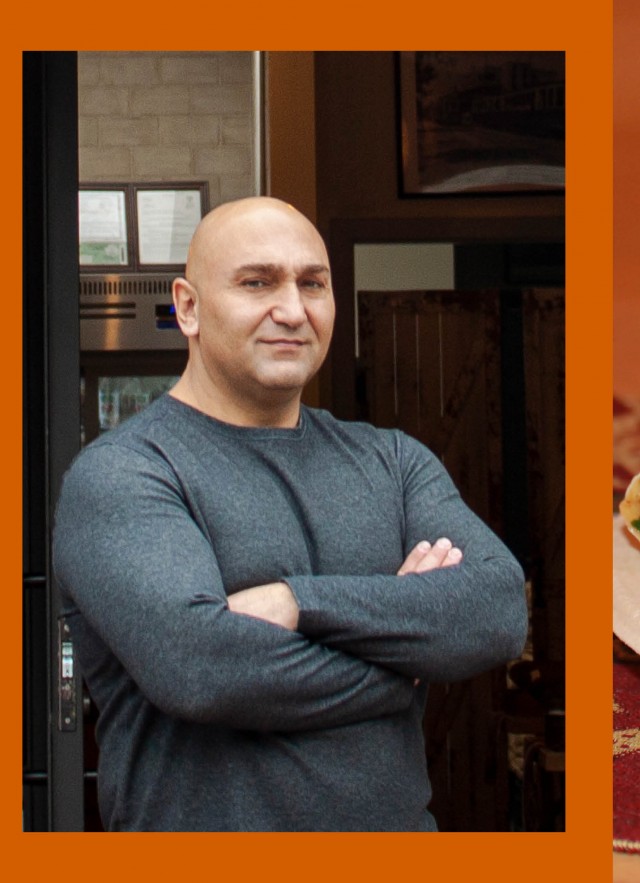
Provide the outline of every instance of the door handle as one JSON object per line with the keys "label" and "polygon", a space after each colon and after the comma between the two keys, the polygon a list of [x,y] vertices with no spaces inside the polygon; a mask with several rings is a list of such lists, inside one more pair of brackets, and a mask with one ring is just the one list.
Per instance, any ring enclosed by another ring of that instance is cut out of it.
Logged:
{"label": "door handle", "polygon": [[62,616],[58,621],[58,731],[75,731],[77,724],[77,668],[74,648],[69,627]]}

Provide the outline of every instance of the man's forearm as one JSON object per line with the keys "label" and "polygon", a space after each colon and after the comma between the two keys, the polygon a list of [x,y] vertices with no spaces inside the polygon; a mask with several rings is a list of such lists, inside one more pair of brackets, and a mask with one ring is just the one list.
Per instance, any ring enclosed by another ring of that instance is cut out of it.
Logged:
{"label": "man's forearm", "polygon": [[522,573],[514,559],[495,556],[484,561],[472,560],[457,567],[440,568],[429,573],[410,574],[399,577],[376,574],[353,576],[295,576],[287,579],[300,605],[299,631],[311,639],[414,678],[444,681],[463,679],[519,656],[527,627],[526,608],[523,602]]}
{"label": "man's forearm", "polygon": [[[290,586],[283,581],[246,589],[230,596],[227,603],[231,612],[252,617],[292,630],[298,630],[312,639],[414,678],[415,682],[424,677],[434,678],[465,677],[517,654],[517,646],[502,625],[512,619],[517,626],[519,604],[508,584],[513,582],[500,567],[495,571],[496,559],[491,556],[494,588],[503,582],[502,609],[490,615],[484,606],[487,600],[484,567],[470,580],[461,574],[461,583],[448,581],[435,591],[428,583],[413,583],[406,593],[391,586],[383,575],[367,578],[351,599],[357,604],[343,608],[344,593],[351,594],[351,577],[326,577],[333,587],[318,609],[321,625],[315,616],[312,623],[304,611],[302,627],[300,605]],[[432,544],[424,540],[415,546],[398,569],[396,577],[408,578],[454,567],[463,561],[463,552],[444,536]],[[301,581],[321,584],[325,581],[322,577],[306,577]],[[299,588],[299,578],[291,577],[294,587]],[[385,588],[378,584],[385,579]]]}
{"label": "man's forearm", "polygon": [[231,612],[251,616],[294,631],[298,628],[299,610],[298,605],[289,586],[283,582],[277,582],[242,590],[233,594],[228,597],[228,607]]}

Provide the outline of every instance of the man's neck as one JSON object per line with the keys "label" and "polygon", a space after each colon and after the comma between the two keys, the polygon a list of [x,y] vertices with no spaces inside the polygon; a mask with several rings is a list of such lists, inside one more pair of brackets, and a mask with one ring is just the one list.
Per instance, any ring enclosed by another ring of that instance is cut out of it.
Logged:
{"label": "man's neck", "polygon": [[265,390],[263,400],[258,402],[237,400],[231,396],[225,395],[209,384],[198,383],[187,369],[178,382],[170,391],[170,395],[180,401],[216,419],[229,424],[244,427],[294,428],[299,424],[300,410],[300,393],[296,392],[289,395],[284,394],[280,391]]}

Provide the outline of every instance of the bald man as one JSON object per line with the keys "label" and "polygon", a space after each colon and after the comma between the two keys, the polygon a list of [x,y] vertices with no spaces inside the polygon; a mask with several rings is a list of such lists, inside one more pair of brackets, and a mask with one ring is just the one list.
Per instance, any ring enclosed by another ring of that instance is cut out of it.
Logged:
{"label": "bald man", "polygon": [[192,240],[185,276],[174,283],[175,312],[190,349],[186,371],[169,394],[83,450],[67,474],[58,506],[54,544],[54,567],[87,684],[98,708],[99,800],[105,828],[110,831],[434,831],[422,730],[428,681],[467,678],[520,654],[527,626],[521,570],[506,548],[464,505],[440,463],[425,447],[398,431],[342,422],[301,404],[302,389],[325,359],[333,328],[334,306],[327,250],[314,226],[292,207],[272,198],[254,198],[220,206],[203,219]]}

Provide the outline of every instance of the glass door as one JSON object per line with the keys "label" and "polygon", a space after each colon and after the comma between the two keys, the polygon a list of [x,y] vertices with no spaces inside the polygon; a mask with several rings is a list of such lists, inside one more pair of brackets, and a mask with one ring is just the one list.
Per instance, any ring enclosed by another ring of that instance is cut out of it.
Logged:
{"label": "glass door", "polygon": [[185,367],[187,355],[186,350],[170,351],[83,353],[81,357],[81,437],[83,445],[112,429],[143,409],[174,386]]}

